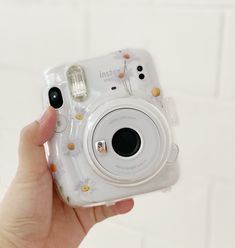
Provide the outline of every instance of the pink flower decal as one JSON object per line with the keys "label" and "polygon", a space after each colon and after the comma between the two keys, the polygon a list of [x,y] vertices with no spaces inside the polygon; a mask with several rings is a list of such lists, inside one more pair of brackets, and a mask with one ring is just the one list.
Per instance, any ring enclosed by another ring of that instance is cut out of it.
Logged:
{"label": "pink flower decal", "polygon": [[129,63],[129,62],[133,62],[132,61],[137,59],[137,57],[132,52],[127,49],[123,50],[122,50],[115,52],[114,56],[117,60],[118,59],[124,60]]}
{"label": "pink flower decal", "polygon": [[116,71],[113,76],[114,77],[113,79],[114,81],[122,83],[126,81],[130,80],[130,78],[132,75],[132,71],[128,69],[126,67],[120,70],[121,71]]}

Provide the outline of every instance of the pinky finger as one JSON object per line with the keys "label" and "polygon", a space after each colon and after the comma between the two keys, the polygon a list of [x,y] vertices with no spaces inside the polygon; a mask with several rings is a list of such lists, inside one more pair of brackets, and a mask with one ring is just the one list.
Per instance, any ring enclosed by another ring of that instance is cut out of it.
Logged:
{"label": "pinky finger", "polygon": [[94,207],[94,218],[96,222],[100,222],[110,217],[116,216],[116,215],[128,213],[133,207],[134,206],[134,202],[133,199],[127,199],[129,200],[124,200],[116,203],[115,205],[109,206],[104,206],[106,205]]}

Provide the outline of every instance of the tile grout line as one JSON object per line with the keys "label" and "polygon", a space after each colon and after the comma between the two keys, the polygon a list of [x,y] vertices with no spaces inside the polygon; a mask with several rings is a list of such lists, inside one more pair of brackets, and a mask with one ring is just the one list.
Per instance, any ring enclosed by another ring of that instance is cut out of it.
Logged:
{"label": "tile grout line", "polygon": [[[234,4],[224,3],[226,4],[220,3],[188,3],[184,2],[178,3],[161,3],[157,2],[154,0],[149,0],[145,2],[138,2],[134,4],[136,5],[143,6],[152,6],[156,7],[160,9],[179,10],[189,10],[189,11],[193,10],[197,10],[216,11],[220,10],[219,11],[235,9],[235,2]],[[120,5],[115,2],[105,0],[101,0],[98,5],[104,5],[109,8],[113,7]],[[97,1],[91,0],[87,1],[91,4],[97,5]],[[126,1],[128,6],[133,6],[134,2],[130,1]]]}
{"label": "tile grout line", "polygon": [[219,39],[218,52],[217,61],[216,76],[214,92],[214,95],[217,99],[220,95],[221,87],[222,70],[223,66],[224,50],[226,31],[225,33],[226,27],[226,15],[227,15],[224,11],[221,15],[221,21],[219,29]]}
{"label": "tile grout line", "polygon": [[141,247],[142,248],[147,248],[146,245],[146,243],[144,235],[141,237],[141,245],[140,243]]}
{"label": "tile grout line", "polygon": [[[235,8],[235,3],[189,3],[185,2],[173,3],[161,3],[157,2],[154,0],[149,0],[146,2],[137,2],[137,4],[143,5],[153,5],[153,4],[158,7],[163,8],[176,8],[174,9],[181,8],[187,8],[194,9],[192,8],[199,9],[205,9],[210,10],[208,9],[214,10],[212,9],[221,10],[226,10],[226,9],[230,10]],[[66,6],[79,3],[83,5],[93,4],[97,4],[96,2],[98,1],[94,0],[87,0],[83,2],[83,0],[73,0],[70,4],[65,1],[60,2],[54,1],[55,2],[48,1],[44,1],[40,3],[28,1],[27,4],[38,6],[36,5],[42,5],[61,6],[66,5]],[[98,3],[102,5],[109,3],[107,4],[116,5],[118,4],[114,1],[114,3],[110,1],[104,0],[102,0]],[[8,1],[4,1],[0,3],[0,6],[7,4],[12,5],[19,5],[18,1],[14,2],[8,3]],[[128,4],[134,5],[134,2],[127,1],[127,5]]]}
{"label": "tile grout line", "polygon": [[[145,5],[149,6],[151,5],[156,7],[160,9],[179,10],[196,10],[215,11],[220,11],[231,10],[235,9],[235,4],[215,4],[195,3],[158,3],[154,1],[156,0],[149,0],[148,2],[144,3],[138,2],[137,4],[140,6]],[[112,3],[108,3],[107,5],[109,8],[117,5],[118,4],[110,2]],[[104,4],[108,2],[102,0],[100,4]],[[133,3],[131,2],[126,3],[131,6],[132,6]],[[95,3],[91,0],[91,4],[98,4],[96,3]]]}
{"label": "tile grout line", "polygon": [[215,9],[220,10],[227,9],[231,9],[235,8],[235,4],[223,4],[219,3],[215,4],[211,3],[212,4],[208,3],[159,3],[155,2],[155,5],[158,6],[162,7],[181,8],[183,7],[188,8],[205,9]]}
{"label": "tile grout line", "polygon": [[212,202],[213,190],[215,183],[212,177],[210,180],[209,178],[209,182],[207,194],[206,214],[205,234],[205,240],[204,247],[206,248],[210,248],[211,246],[211,240],[212,222],[212,215],[211,211],[212,207]]}

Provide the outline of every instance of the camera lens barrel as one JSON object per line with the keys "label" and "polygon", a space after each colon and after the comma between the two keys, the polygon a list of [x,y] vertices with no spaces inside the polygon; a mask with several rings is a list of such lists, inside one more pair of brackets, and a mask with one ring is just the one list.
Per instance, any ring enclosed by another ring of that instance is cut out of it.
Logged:
{"label": "camera lens barrel", "polygon": [[122,128],[115,133],[112,139],[112,145],[115,152],[119,155],[125,157],[130,157],[134,155],[139,151],[141,144],[141,139],[138,133],[134,130],[130,128]]}
{"label": "camera lens barrel", "polygon": [[86,158],[94,171],[100,176],[111,183],[117,185],[121,185],[132,186],[142,184],[152,178],[160,172],[167,160],[171,142],[171,138],[167,121],[165,117],[160,110],[144,100],[138,99],[117,99],[109,101],[109,109],[105,104],[100,104],[98,108],[92,109],[93,113],[89,120],[92,125],[87,125],[84,130],[83,146]]}

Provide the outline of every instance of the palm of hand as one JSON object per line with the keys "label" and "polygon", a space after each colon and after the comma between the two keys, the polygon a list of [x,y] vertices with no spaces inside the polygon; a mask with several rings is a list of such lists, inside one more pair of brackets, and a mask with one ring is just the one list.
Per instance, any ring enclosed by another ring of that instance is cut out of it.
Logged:
{"label": "palm of hand", "polygon": [[[59,198],[52,184],[52,179],[48,169],[39,180],[32,183],[29,188],[25,186],[25,191],[29,193],[28,197],[34,198],[31,206],[28,206],[27,219],[33,216],[29,223],[23,223],[27,230],[19,230],[22,235],[27,233],[27,237],[23,236],[22,239],[25,240],[24,247],[47,248],[62,248],[66,247],[73,248],[77,248],[92,226],[108,217],[121,213],[127,212],[129,207],[124,204],[111,206],[112,207],[101,206],[90,208],[72,208],[63,203]],[[31,234],[27,231],[31,229]]]}
{"label": "palm of hand", "polygon": [[117,203],[111,207],[101,206],[90,208],[72,208],[64,204],[59,198],[53,187],[52,178],[48,169],[43,144],[51,138],[54,132],[56,120],[56,114],[54,109],[49,108],[41,121],[32,123],[22,131],[19,149],[19,165],[17,173],[3,201],[0,206],[0,239],[7,243],[7,247],[28,248],[77,248],[91,227],[96,223],[114,215],[126,213],[132,209],[133,205],[133,200],[128,200]]}
{"label": "palm of hand", "polygon": [[[128,200],[121,202],[109,207],[103,206],[88,208],[72,208],[63,203],[59,198],[53,186],[51,175],[46,165],[45,158],[43,157],[45,165],[36,177],[33,171],[26,177],[19,168],[17,175],[8,192],[3,203],[1,215],[6,217],[2,222],[2,225],[14,227],[6,231],[8,239],[15,244],[17,248],[27,248],[31,247],[38,248],[62,248],[66,247],[71,248],[77,248],[89,230],[94,224],[114,215],[128,212],[133,206],[133,200]],[[11,206],[17,206],[12,212]]]}
{"label": "palm of hand", "polygon": [[[39,245],[35,248],[59,248],[66,247],[77,248],[79,243],[82,241],[91,226],[95,225],[95,219],[92,219],[92,214],[90,217],[91,209],[81,209],[81,220],[86,218],[86,228],[84,225],[77,217],[78,209],[76,210],[68,206],[61,201],[52,185],[52,181],[51,176],[46,175],[46,176],[43,180],[46,185],[51,185],[51,187],[45,187],[44,192],[41,192],[41,196],[45,196],[42,199],[40,196],[41,207],[42,211],[41,213],[44,217],[39,216],[38,221],[41,221],[42,229],[40,232],[44,230],[42,237],[40,233],[36,234],[37,237],[41,237],[36,243]],[[34,243],[35,246],[35,240]]]}

